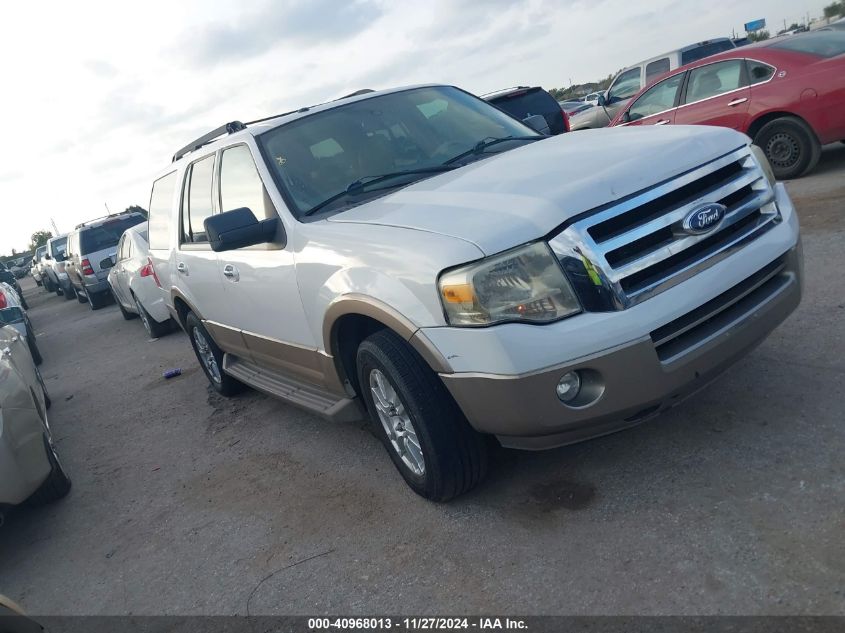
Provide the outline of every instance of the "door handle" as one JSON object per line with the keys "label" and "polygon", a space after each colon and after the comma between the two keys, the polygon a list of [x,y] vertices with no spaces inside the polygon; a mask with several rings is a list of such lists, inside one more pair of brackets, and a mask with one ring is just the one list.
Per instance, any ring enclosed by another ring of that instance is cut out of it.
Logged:
{"label": "door handle", "polygon": [[738,98],[733,100],[728,103],[729,106],[734,107],[740,104],[744,103],[748,101],[748,97],[743,97],[745,98]]}
{"label": "door handle", "polygon": [[182,274],[187,276],[189,274],[187,265],[183,262],[179,262],[176,268],[178,273]]}
{"label": "door handle", "polygon": [[232,281],[235,282],[239,281],[239,271],[234,265],[230,264],[226,264],[223,268],[223,275]]}
{"label": "door handle", "polygon": [[670,121],[665,119],[660,119],[654,124],[657,125],[665,125],[669,123],[670,123]]}

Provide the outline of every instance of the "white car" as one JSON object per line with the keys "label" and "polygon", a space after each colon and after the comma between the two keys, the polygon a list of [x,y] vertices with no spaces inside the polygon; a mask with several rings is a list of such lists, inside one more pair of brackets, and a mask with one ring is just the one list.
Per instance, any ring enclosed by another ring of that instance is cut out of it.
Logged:
{"label": "white car", "polygon": [[199,361],[214,389],[227,396],[244,383],[334,420],[350,420],[369,415],[399,472],[416,493],[442,501],[472,488],[485,474],[487,435],[510,447],[542,450],[631,427],[699,389],[756,346],[797,307],[801,294],[801,260],[798,219],[786,190],[775,179],[765,156],[741,133],[718,127],[623,128],[544,137],[482,100],[452,86],[428,85],[362,94],[248,123],[230,122],[182,148],[153,183],[149,217],[150,255],[169,310],[188,333]]}
{"label": "white car", "polygon": [[4,326],[0,328],[0,514],[5,507],[18,505],[26,501],[44,503],[56,500],[66,495],[72,485],[57,456],[47,418],[50,401],[41,378],[23,336],[14,327]]}
{"label": "white car", "polygon": [[149,245],[147,239],[147,224],[143,223],[129,228],[121,236],[113,259],[104,259],[99,266],[103,268],[111,267],[108,276],[108,281],[117,304],[123,316],[127,320],[140,317],[145,329],[150,337],[157,338],[171,331],[173,325],[158,278],[149,256]]}
{"label": "white car", "polygon": [[42,357],[36,342],[33,328],[27,313],[27,307],[16,290],[8,284],[0,282],[0,326],[10,326],[16,329],[24,338],[37,365],[41,365]]}

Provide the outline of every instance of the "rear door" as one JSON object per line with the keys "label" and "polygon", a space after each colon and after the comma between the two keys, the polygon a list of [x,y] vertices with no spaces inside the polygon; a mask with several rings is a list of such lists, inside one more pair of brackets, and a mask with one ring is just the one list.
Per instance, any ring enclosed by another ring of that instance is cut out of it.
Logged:
{"label": "rear door", "polygon": [[681,103],[675,114],[675,124],[695,124],[721,126],[744,131],[748,112],[750,94],[744,59],[732,59],[704,65],[689,70]]}

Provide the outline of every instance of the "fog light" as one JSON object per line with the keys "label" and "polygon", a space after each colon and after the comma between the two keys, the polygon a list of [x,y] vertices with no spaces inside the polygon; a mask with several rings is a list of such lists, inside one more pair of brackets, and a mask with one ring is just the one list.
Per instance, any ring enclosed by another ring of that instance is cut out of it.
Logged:
{"label": "fog light", "polygon": [[570,402],[578,396],[581,386],[581,380],[578,372],[572,371],[563,375],[556,387],[556,392],[559,399],[564,402]]}

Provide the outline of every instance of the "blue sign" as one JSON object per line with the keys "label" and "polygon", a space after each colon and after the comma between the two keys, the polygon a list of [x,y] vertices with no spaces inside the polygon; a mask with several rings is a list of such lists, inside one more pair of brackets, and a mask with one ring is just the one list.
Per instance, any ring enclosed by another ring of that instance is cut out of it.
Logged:
{"label": "blue sign", "polygon": [[752,32],[760,30],[766,27],[766,19],[758,19],[745,24],[744,27],[746,32]]}

